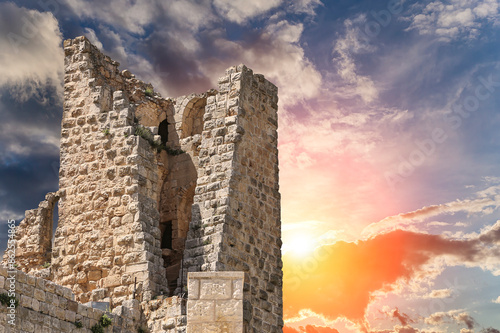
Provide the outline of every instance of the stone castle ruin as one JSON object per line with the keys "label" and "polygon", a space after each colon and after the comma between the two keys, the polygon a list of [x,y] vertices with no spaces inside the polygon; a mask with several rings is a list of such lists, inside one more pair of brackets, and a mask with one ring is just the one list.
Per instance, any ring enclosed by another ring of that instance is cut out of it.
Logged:
{"label": "stone castle ruin", "polygon": [[[218,81],[218,89],[176,98],[162,98],[150,85],[140,81],[127,70],[118,71],[119,64],[103,54],[84,37],[64,41],[65,63],[65,101],[61,128],[59,190],[46,196],[37,209],[28,211],[16,231],[15,266],[6,253],[0,271],[0,293],[5,293],[14,275],[18,304],[15,313],[15,325],[9,322],[9,309],[0,304],[0,332],[94,332],[105,312],[113,321],[104,332],[222,332],[282,332],[282,275],[280,201],[278,177],[277,122],[277,87],[243,65],[229,68]],[[58,203],[58,228],[53,233],[53,210]]]}

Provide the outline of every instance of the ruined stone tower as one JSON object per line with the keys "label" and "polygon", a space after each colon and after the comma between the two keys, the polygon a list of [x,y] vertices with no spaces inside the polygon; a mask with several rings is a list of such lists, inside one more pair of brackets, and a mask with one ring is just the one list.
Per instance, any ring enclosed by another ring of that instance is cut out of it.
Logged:
{"label": "ruined stone tower", "polygon": [[[65,98],[61,132],[59,192],[48,194],[38,209],[27,212],[17,231],[16,265],[19,270],[34,276],[68,288],[68,302],[86,303],[90,310],[95,304],[106,303],[121,324],[113,324],[116,332],[134,331],[144,326],[151,332],[214,332],[282,332],[282,280],[280,199],[278,179],[277,122],[277,88],[263,77],[243,65],[229,68],[219,80],[217,90],[170,99],[155,93],[152,86],[137,79],[129,71],[118,71],[119,64],[103,54],[84,37],[65,41]],[[52,210],[59,199],[59,222],[52,241]],[[50,316],[29,300],[33,292],[19,308]],[[92,310],[80,314],[78,306],[74,317],[84,320]]]}

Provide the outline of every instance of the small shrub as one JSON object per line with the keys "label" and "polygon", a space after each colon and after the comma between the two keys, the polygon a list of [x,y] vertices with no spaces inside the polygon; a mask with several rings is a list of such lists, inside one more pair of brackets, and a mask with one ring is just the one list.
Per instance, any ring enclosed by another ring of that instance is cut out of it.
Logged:
{"label": "small shrub", "polygon": [[14,305],[17,309],[17,307],[19,304],[19,303],[18,299],[14,296],[10,296],[6,293],[2,293],[1,295],[0,293],[0,303],[6,306],[8,306],[12,304],[12,300],[14,300]]}
{"label": "small shrub", "polygon": [[107,314],[105,314],[101,316],[98,323],[91,328],[92,333],[104,333],[104,328],[110,326],[112,323],[112,319],[107,316]]}
{"label": "small shrub", "polygon": [[46,262],[41,266],[44,268],[49,268],[51,265],[51,263],[47,262]]}
{"label": "small shrub", "polygon": [[153,97],[154,95],[154,90],[150,88],[146,88],[145,91],[145,95],[149,97]]}
{"label": "small shrub", "polygon": [[211,243],[210,240],[206,239],[207,240],[203,241],[203,245],[209,245]]}
{"label": "small shrub", "polygon": [[83,326],[82,322],[80,321],[75,321],[74,324],[76,327],[77,328],[82,328]]}
{"label": "small shrub", "polygon": [[108,135],[110,134],[110,132],[109,128],[106,128],[102,130],[103,134]]}
{"label": "small shrub", "polygon": [[107,314],[103,314],[105,315],[102,315],[99,321],[99,323],[102,327],[106,327],[111,325],[112,323],[112,319],[107,316]]}
{"label": "small shrub", "polygon": [[104,333],[104,329],[99,323],[95,325],[91,328],[91,332],[94,333]]}

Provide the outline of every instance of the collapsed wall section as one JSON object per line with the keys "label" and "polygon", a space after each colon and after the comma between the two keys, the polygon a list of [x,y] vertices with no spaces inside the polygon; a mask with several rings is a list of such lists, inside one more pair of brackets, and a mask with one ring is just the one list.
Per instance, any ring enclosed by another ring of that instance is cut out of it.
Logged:
{"label": "collapsed wall section", "polygon": [[139,124],[135,114],[136,108],[143,108],[141,98],[153,103],[159,109],[165,108],[168,101],[144,97],[145,85],[133,77],[128,71],[118,72],[118,63],[101,53],[84,36],[65,41],[65,99],[61,135],[61,144],[59,222],[54,241],[52,268],[55,282],[72,289],[80,302],[109,300],[112,307],[119,305],[134,294],[146,301],[167,287],[160,247],[159,213],[158,208],[161,171],[158,165],[156,151],[147,140],[134,134]]}
{"label": "collapsed wall section", "polygon": [[245,332],[280,332],[283,325],[282,316],[282,276],[280,200],[278,177],[277,122],[277,88],[261,75],[256,75],[244,65],[227,69],[225,76],[219,79],[219,93],[207,99],[199,157],[198,180],[195,192],[191,223],[186,246],[184,263],[186,272],[207,271],[243,271],[249,275],[248,284],[244,294],[244,308]]}
{"label": "collapsed wall section", "polygon": [[[14,238],[16,242],[15,251],[15,264],[18,269],[26,273],[37,274],[41,270],[50,266],[51,261],[54,209],[59,199],[59,193],[51,192],[46,195],[44,200],[39,204],[38,208],[26,211],[24,218],[16,229],[16,233]],[[3,264],[7,266],[7,258],[8,252],[4,257]]]}
{"label": "collapsed wall section", "polygon": [[[105,312],[75,302],[75,295],[68,289],[47,280],[29,275],[17,270],[11,271],[0,264],[0,294],[7,294],[9,290],[15,288],[16,298],[18,303],[17,307],[9,307],[5,305],[0,305],[0,332],[10,333],[19,332],[52,332],[56,333],[63,332],[94,332],[95,327]],[[113,313],[117,315],[107,314],[112,320],[110,332],[127,333],[137,332],[139,325],[140,315],[138,302],[128,301],[128,307],[118,306]]]}

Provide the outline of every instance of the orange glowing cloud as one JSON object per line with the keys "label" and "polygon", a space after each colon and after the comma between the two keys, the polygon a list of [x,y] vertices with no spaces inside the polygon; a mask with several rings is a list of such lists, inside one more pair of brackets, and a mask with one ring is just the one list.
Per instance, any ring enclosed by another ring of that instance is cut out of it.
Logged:
{"label": "orange glowing cloud", "polygon": [[[284,309],[285,319],[294,317],[304,308],[332,319],[344,317],[358,324],[363,324],[366,309],[372,298],[372,293],[379,290],[388,291],[392,290],[391,285],[400,279],[407,280],[415,276],[416,272],[421,272],[424,264],[429,263],[431,259],[444,255],[451,264],[462,265],[479,266],[494,272],[500,267],[499,249],[496,243],[500,241],[500,222],[475,237],[464,240],[452,240],[437,235],[423,234],[400,230],[378,235],[365,241],[351,242],[338,241],[332,245],[318,247],[309,257],[294,256],[292,252],[284,254]],[[483,266],[485,262],[489,263],[489,267]]]}
{"label": "orange glowing cloud", "polygon": [[339,331],[333,328],[319,326],[309,325],[305,326],[307,327],[300,327],[299,330],[285,326],[283,329],[283,333],[339,333]]}

